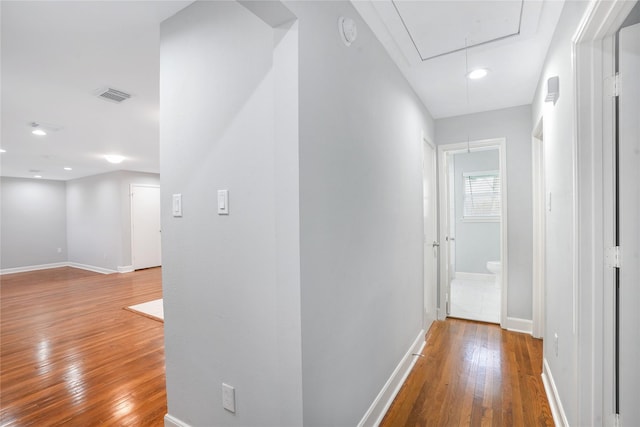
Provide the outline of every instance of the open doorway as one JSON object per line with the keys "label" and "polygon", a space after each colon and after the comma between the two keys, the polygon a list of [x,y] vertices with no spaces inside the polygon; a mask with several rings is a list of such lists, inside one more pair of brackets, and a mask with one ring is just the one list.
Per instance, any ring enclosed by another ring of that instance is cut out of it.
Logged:
{"label": "open doorway", "polygon": [[442,312],[440,318],[449,316],[473,320],[502,324],[505,317],[506,287],[506,176],[500,172],[505,170],[504,138],[439,146],[440,165],[441,227],[442,256],[440,290]]}

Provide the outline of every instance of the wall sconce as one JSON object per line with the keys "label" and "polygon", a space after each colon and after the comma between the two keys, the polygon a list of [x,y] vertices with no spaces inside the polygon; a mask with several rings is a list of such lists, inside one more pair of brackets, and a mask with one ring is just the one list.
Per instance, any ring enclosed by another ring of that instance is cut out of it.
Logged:
{"label": "wall sconce", "polygon": [[559,76],[555,76],[551,77],[547,80],[547,94],[544,102],[553,102],[554,106],[559,97]]}

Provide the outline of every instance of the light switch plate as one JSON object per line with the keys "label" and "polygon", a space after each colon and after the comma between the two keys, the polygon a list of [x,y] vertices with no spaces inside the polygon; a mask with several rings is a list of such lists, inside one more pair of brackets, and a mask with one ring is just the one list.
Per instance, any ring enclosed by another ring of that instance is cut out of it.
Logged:
{"label": "light switch plate", "polygon": [[173,217],[182,217],[182,203],[181,194],[173,194],[172,199],[172,213]]}
{"label": "light switch plate", "polygon": [[224,409],[230,412],[235,413],[235,388],[225,383],[222,383],[222,401]]}
{"label": "light switch plate", "polygon": [[228,190],[218,190],[217,196],[218,208],[218,214],[221,215],[229,215],[229,211]]}

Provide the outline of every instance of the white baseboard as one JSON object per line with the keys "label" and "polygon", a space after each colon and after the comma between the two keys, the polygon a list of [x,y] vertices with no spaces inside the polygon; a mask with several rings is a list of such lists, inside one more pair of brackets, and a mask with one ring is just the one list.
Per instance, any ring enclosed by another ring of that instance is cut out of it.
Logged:
{"label": "white baseboard", "polygon": [[188,424],[183,422],[177,418],[174,417],[167,413],[164,417],[164,427],[192,427]]}
{"label": "white baseboard", "polygon": [[127,265],[129,266],[118,266],[117,269],[119,273],[127,273],[135,271],[132,265]]}
{"label": "white baseboard", "polygon": [[374,426],[378,426],[382,420],[416,362],[417,356],[413,356],[414,353],[421,353],[425,343],[425,331],[422,329],[402,359],[359,423],[357,427]]}
{"label": "white baseboard", "polygon": [[53,263],[38,265],[27,266],[11,268],[8,268],[0,270],[0,275],[17,273],[49,269],[64,267],[68,266],[68,263],[64,262],[60,262],[56,263]]}
{"label": "white baseboard", "polygon": [[506,329],[510,331],[523,333],[532,334],[533,328],[533,322],[532,320],[516,318],[512,317],[507,317]]}
{"label": "white baseboard", "polygon": [[69,262],[65,264],[70,267],[86,270],[103,274],[108,274],[117,273],[117,271],[100,267],[88,265],[73,262]]}
{"label": "white baseboard", "polygon": [[459,272],[455,272],[455,279],[467,280],[490,281],[495,281],[495,275],[487,273],[477,273]]}
{"label": "white baseboard", "polygon": [[542,378],[545,390],[555,424],[558,427],[568,427],[569,425],[559,396],[548,364],[545,357],[543,360],[543,367]]}

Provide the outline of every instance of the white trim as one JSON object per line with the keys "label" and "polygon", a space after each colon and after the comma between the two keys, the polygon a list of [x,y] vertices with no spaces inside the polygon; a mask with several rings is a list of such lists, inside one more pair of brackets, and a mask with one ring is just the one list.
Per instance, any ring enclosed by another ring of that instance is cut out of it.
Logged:
{"label": "white trim", "polygon": [[490,273],[480,273],[460,272],[455,272],[453,276],[457,279],[466,280],[490,281],[495,281],[495,275]]}
{"label": "white trim", "polygon": [[532,221],[533,237],[532,284],[533,291],[532,296],[532,306],[533,322],[532,335],[537,338],[544,338],[544,319],[545,307],[544,303],[545,281],[545,257],[546,203],[544,148],[544,137],[543,132],[544,120],[542,116],[536,125],[532,134]]}
{"label": "white trim", "polygon": [[506,329],[513,332],[517,332],[529,334],[532,334],[533,325],[533,321],[531,320],[512,317],[507,317]]}
{"label": "white trim", "polygon": [[134,270],[133,265],[129,265],[125,266],[118,266],[117,269],[119,273],[126,273],[133,272]]}
{"label": "white trim", "polygon": [[167,413],[164,417],[164,427],[191,427],[190,425]]}
{"label": "white trim", "polygon": [[381,422],[392,403],[416,362],[417,356],[412,355],[421,353],[425,345],[425,331],[421,330],[411,346],[393,372],[388,380],[358,424],[358,427],[371,426],[378,426]]}
{"label": "white trim", "polygon": [[613,203],[613,129],[614,107],[607,84],[613,75],[613,36],[636,3],[632,1],[614,0],[597,0],[590,3],[573,38],[571,47],[574,84],[574,145],[580,141],[575,157],[577,179],[575,206],[580,215],[576,217],[574,284],[579,283],[575,302],[577,329],[575,348],[576,362],[577,425],[610,425],[617,425],[612,397],[614,393],[613,362],[613,298],[612,273],[604,268],[603,248],[611,246],[613,225],[612,209]]}
{"label": "white trim", "polygon": [[82,264],[73,262],[68,262],[67,266],[94,272],[104,274],[108,274],[117,273],[117,271],[100,267]]}
{"label": "white trim", "polygon": [[542,379],[545,390],[554,421],[555,425],[558,427],[568,427],[569,424],[560,399],[548,364],[546,358],[543,361],[543,366]]}
{"label": "white trim", "polygon": [[500,324],[502,328],[506,329],[507,318],[508,270],[508,220],[507,215],[508,207],[507,192],[506,137],[449,144],[438,146],[439,194],[440,216],[440,231],[439,240],[441,244],[440,261],[440,278],[439,287],[440,291],[439,312],[439,320],[445,319],[448,314],[446,308],[449,284],[451,275],[449,264],[449,243],[447,239],[449,234],[449,196],[448,155],[457,152],[464,152],[468,150],[478,151],[496,148],[499,150],[499,156],[502,204],[501,209],[500,245],[502,269],[501,305]]}
{"label": "white trim", "polygon": [[25,272],[35,271],[40,270],[57,268],[64,267],[68,266],[68,263],[64,262],[60,262],[56,263],[53,263],[37,265],[18,267],[2,269],[0,271],[0,275],[11,274]]}

